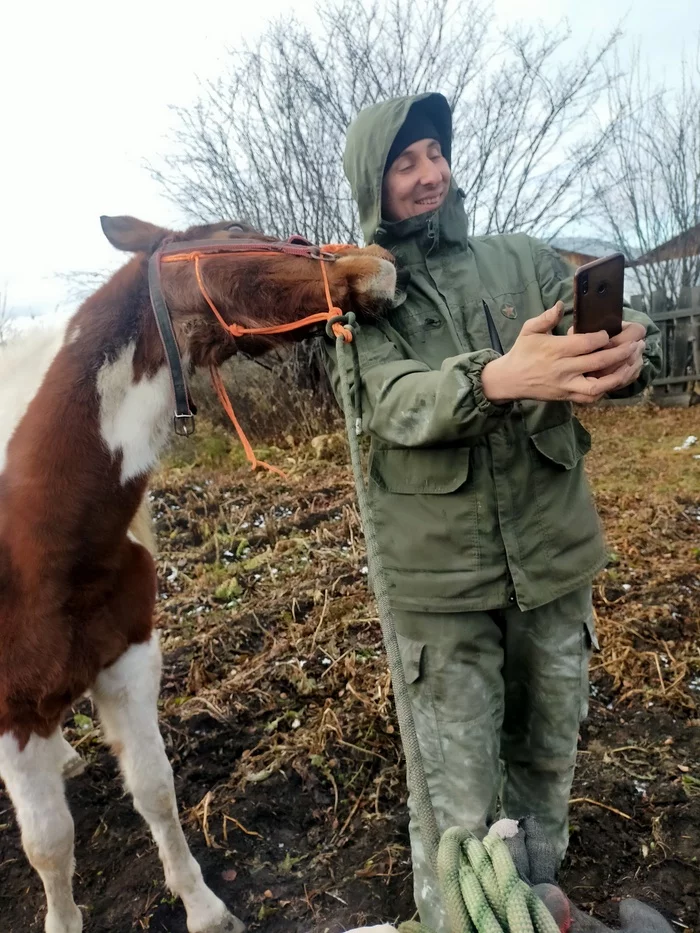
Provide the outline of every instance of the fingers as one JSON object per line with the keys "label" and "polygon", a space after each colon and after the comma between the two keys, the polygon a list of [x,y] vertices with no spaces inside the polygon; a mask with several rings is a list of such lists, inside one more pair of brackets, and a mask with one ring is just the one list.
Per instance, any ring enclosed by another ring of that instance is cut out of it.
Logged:
{"label": "fingers", "polygon": [[569,396],[568,400],[577,404],[594,404],[608,394],[633,383],[638,377],[642,369],[643,361],[635,360],[619,367],[609,375],[596,377],[582,375],[571,381],[569,385]]}
{"label": "fingers", "polygon": [[610,341],[607,332],[603,331],[586,334],[569,334],[565,337],[557,338],[558,342],[558,352],[561,357],[570,357],[581,356],[592,353],[605,347],[609,347]]}
{"label": "fingers", "polygon": [[575,372],[590,373],[616,369],[622,364],[638,359],[643,351],[644,341],[640,341],[633,343],[628,343],[618,346],[610,346],[583,357],[579,357],[570,361]]}
{"label": "fingers", "polygon": [[611,366],[599,371],[596,371],[596,376],[598,377],[610,375],[618,370],[620,366],[631,365],[635,362],[638,364],[638,371],[641,371],[644,362],[643,355],[646,343],[645,341],[641,341],[639,346],[633,353],[629,360],[622,364]]}
{"label": "fingers", "polygon": [[593,381],[598,384],[595,388],[597,392],[601,393],[600,397],[611,392],[624,387],[628,385],[635,380],[641,371],[641,367],[637,361],[633,361],[625,366],[620,367],[616,372],[604,377],[593,378]]}
{"label": "fingers", "polygon": [[646,328],[641,324],[637,322],[623,322],[622,327],[622,331],[610,340],[610,346],[617,346],[645,340],[646,335]]}
{"label": "fingers", "polygon": [[569,387],[569,395],[567,400],[575,404],[584,405],[589,405],[594,404],[604,397],[607,391],[612,391],[611,389],[607,389],[602,386],[604,380],[600,378],[583,376],[583,375],[573,380]]}
{"label": "fingers", "polygon": [[521,335],[536,334],[538,333],[543,334],[551,332],[560,322],[564,312],[563,302],[559,301],[554,306],[541,314],[537,317],[527,320],[524,324],[521,330]]}

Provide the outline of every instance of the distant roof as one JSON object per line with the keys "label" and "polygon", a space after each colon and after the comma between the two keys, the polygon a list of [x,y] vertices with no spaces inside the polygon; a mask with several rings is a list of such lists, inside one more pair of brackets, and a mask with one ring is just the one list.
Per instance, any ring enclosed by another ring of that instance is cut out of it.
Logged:
{"label": "distant roof", "polygon": [[621,251],[617,245],[609,241],[588,237],[556,237],[549,244],[555,249],[566,259],[575,266],[583,265],[596,259],[617,252]]}
{"label": "distant roof", "polygon": [[550,241],[550,245],[572,262],[579,265],[618,251],[625,253],[628,267],[647,265],[692,256],[700,255],[700,223],[660,245],[642,254],[637,250],[628,253],[613,242],[589,237],[558,237]]}
{"label": "distant roof", "polygon": [[612,253],[621,251],[619,245],[612,242],[601,239],[588,237],[555,237],[549,244],[562,253],[573,253],[590,257],[592,259],[601,257]]}
{"label": "distant roof", "polygon": [[634,266],[647,265],[670,260],[700,255],[700,223],[640,256],[629,264]]}

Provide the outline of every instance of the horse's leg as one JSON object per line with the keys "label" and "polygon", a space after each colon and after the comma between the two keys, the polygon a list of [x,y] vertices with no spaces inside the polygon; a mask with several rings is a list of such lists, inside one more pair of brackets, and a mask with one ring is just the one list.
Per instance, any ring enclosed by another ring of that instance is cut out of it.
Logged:
{"label": "horse's leg", "polygon": [[119,759],[127,787],[133,796],[135,806],[147,822],[158,847],[168,887],[183,900],[187,914],[187,922],[189,933],[242,933],[243,924],[229,913],[224,904],[204,883],[200,867],[190,852],[179,821],[172,773],[158,726],[157,700],[160,680],[161,658],[157,635],[155,632],[148,643],[131,646],[117,662],[100,674],[92,691],[102,722],[106,738]]}
{"label": "horse's leg", "polygon": [[45,933],[81,933],[83,927],[81,914],[73,899],[72,880],[74,865],[74,825],[65,798],[62,768],[65,758],[64,741],[58,728],[47,740],[33,734],[22,751],[16,739],[9,733],[0,736],[0,776],[4,781],[16,811],[21,830],[23,847],[28,859],[40,876],[45,889],[48,909],[45,924]]}

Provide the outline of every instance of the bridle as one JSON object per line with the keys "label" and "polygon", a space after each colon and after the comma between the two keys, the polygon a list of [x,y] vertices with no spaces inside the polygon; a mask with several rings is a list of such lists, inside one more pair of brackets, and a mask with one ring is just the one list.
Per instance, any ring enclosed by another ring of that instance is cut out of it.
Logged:
{"label": "bridle", "polygon": [[[169,309],[162,290],[161,267],[163,263],[180,262],[193,262],[200,292],[223,329],[235,338],[252,335],[264,336],[285,333],[320,323],[330,326],[335,336],[342,336],[348,342],[352,340],[352,332],[340,322],[344,312],[333,305],[325,263],[336,261],[338,254],[347,251],[348,247],[339,245],[317,246],[299,236],[294,236],[285,241],[262,241],[242,239],[231,241],[198,240],[174,242],[167,237],[149,259],[148,276],[150,299],[169,368],[175,401],[174,430],[180,436],[190,436],[195,430],[195,416]],[[282,254],[319,261],[328,310],[285,324],[254,328],[247,328],[235,323],[227,323],[217,308],[204,283],[201,262],[210,256],[233,255]],[[253,469],[260,465],[281,474],[281,471],[257,459],[236,417],[219,371],[212,365],[210,371],[213,385],[227,414],[233,423]]]}

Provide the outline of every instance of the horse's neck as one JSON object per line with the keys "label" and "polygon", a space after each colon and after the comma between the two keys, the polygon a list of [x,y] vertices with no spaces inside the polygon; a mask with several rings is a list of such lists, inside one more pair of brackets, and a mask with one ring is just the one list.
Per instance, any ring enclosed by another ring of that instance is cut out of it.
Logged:
{"label": "horse's neck", "polygon": [[172,389],[148,297],[144,263],[137,258],[124,267],[78,311],[67,333],[68,352],[72,352],[81,363],[89,380],[94,380],[92,391],[98,402],[95,413],[100,439],[115,460],[120,460],[119,477],[122,485],[147,473],[155,466],[172,424]]}
{"label": "horse's neck", "polygon": [[0,518],[12,514],[14,527],[24,515],[31,526],[26,528],[27,535],[39,540],[41,527],[52,528],[51,549],[77,547],[77,538],[106,548],[126,532],[172,424],[172,390],[148,304],[142,270],[131,262],[78,310],[66,326],[28,336],[0,352],[3,417],[0,421]]}

